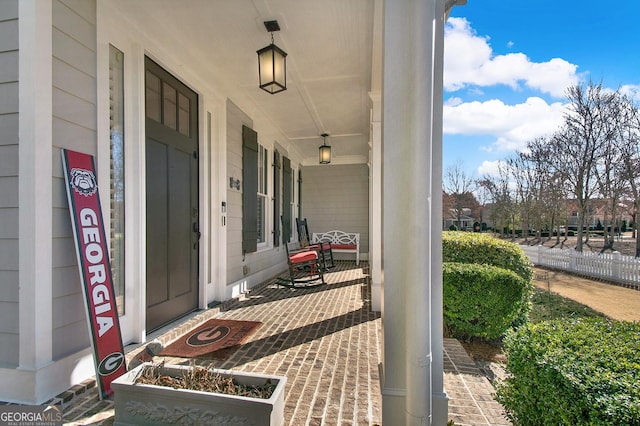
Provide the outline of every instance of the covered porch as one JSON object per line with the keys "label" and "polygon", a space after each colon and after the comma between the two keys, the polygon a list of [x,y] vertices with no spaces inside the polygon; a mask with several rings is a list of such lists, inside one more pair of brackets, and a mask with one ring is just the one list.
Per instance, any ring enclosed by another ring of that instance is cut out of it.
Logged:
{"label": "covered porch", "polygon": [[[295,218],[308,218],[312,232],[340,231],[360,233],[362,258],[370,264],[370,305],[383,319],[380,367],[381,422],[442,424],[447,411],[447,397],[443,385],[441,275],[440,247],[441,217],[442,72],[444,28],[447,12],[456,2],[443,0],[406,2],[367,0],[318,2],[269,0],[230,2],[151,0],[125,1],[111,0],[97,2],[99,42],[111,44],[133,59],[132,71],[142,78],[141,56],[149,57],[198,92],[200,121],[200,205],[201,229],[199,273],[200,306],[240,296],[284,269],[285,241],[296,238]],[[275,44],[287,52],[287,90],[272,95],[259,89],[256,51],[270,42],[271,34]],[[257,139],[259,163],[258,193],[264,209],[258,211],[257,240],[247,243],[246,227],[256,220],[247,216],[247,192],[256,190],[248,185],[245,130],[249,128]],[[331,163],[319,162],[319,146],[331,145]],[[133,336],[148,340],[140,321],[133,321]],[[269,34],[264,23],[277,20],[281,30]],[[143,297],[136,302],[144,313]],[[133,157],[143,158],[142,148]],[[291,177],[279,173],[288,169]]]}
{"label": "covered porch", "polygon": [[[245,320],[263,322],[257,332],[241,347],[225,360],[197,361],[198,365],[268,374],[286,375],[288,381],[285,400],[285,425],[382,425],[382,403],[379,372],[382,355],[382,319],[379,313],[371,310],[370,268],[367,263],[357,268],[353,262],[339,261],[335,270],[327,275],[327,285],[310,289],[295,289],[279,286],[276,279],[263,282],[241,298],[195,314],[190,318],[160,330],[149,337],[166,344],[210,318]],[[493,387],[456,340],[444,339],[444,378],[450,396],[448,417],[458,425],[509,425],[502,415],[502,408],[492,398]],[[51,402],[62,402],[65,424],[105,426],[113,424],[113,401],[98,399],[95,381],[89,380],[63,393]],[[188,365],[191,361],[185,358],[157,357],[153,360]],[[129,361],[144,350],[144,345],[130,345],[127,356]]]}
{"label": "covered porch", "polygon": [[[450,7],[465,0],[398,1],[368,0],[293,1],[287,0],[52,0],[6,1],[4,26],[15,35],[15,94],[15,149],[10,150],[20,168],[8,181],[20,198],[11,196],[12,214],[4,228],[20,228],[7,247],[20,246],[2,278],[13,291],[6,296],[13,309],[0,312],[9,332],[1,334],[0,371],[0,400],[38,404],[94,372],[64,190],[60,149],[71,149],[95,156],[111,251],[120,256],[114,266],[123,343],[145,344],[164,326],[218,302],[244,306],[268,280],[287,268],[283,243],[295,239],[294,218],[308,218],[312,232],[341,231],[360,233],[361,260],[368,261],[366,299],[357,285],[337,285],[338,290],[353,290],[330,303],[361,303],[331,314],[331,305],[323,302],[319,311],[302,312],[303,297],[277,296],[277,301],[288,301],[285,317],[314,314],[286,336],[321,330],[324,317],[357,322],[322,338],[375,336],[375,356],[366,363],[372,404],[365,415],[387,424],[445,424],[447,416],[442,335],[441,195],[442,155],[442,80],[444,25]],[[274,42],[287,52],[287,90],[273,95],[258,88],[257,50],[271,42],[265,23],[274,19],[281,25]],[[279,352],[264,357],[292,369],[300,363],[300,354],[282,360]],[[333,153],[330,163],[317,159],[326,134]],[[331,294],[331,285],[304,296]]]}

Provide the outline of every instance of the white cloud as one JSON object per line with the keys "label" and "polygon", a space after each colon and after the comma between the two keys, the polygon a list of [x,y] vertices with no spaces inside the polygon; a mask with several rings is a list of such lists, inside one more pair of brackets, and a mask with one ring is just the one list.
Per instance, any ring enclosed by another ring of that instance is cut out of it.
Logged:
{"label": "white cloud", "polygon": [[479,176],[486,176],[497,177],[500,175],[499,171],[500,165],[504,166],[505,162],[501,160],[497,160],[493,161],[483,161],[481,165],[478,167],[477,172]]}
{"label": "white cloud", "polygon": [[539,63],[533,62],[523,53],[511,53],[504,55],[495,55],[489,43],[489,38],[479,36],[471,27],[466,19],[452,17],[447,20],[445,31],[444,80],[445,90],[453,91],[472,86],[491,86],[500,84],[506,85],[516,90],[525,87],[558,97],[564,97],[566,88],[581,82],[581,77],[577,72],[577,66],[559,58],[554,58],[546,62]]}
{"label": "white cloud", "polygon": [[447,106],[454,107],[459,105],[463,103],[463,102],[462,98],[458,97],[450,97],[444,101],[444,105]]}
{"label": "white cloud", "polygon": [[530,140],[553,133],[562,124],[564,117],[565,105],[559,102],[548,104],[542,99],[537,97],[530,97],[523,104],[508,105],[500,100],[492,100],[481,102],[461,102],[459,98],[451,98],[456,100],[445,102],[443,109],[443,132],[447,134],[470,135],[488,135],[496,138],[490,146],[483,147],[487,151],[515,151],[522,150]]}
{"label": "white cloud", "polygon": [[623,85],[620,89],[621,93],[625,94],[626,95],[631,99],[636,102],[640,102],[640,85]]}

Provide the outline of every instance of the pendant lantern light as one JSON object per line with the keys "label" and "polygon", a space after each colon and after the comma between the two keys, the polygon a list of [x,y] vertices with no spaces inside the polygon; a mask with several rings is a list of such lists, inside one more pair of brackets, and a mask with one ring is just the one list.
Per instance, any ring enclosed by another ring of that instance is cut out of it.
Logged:
{"label": "pendant lantern light", "polygon": [[264,22],[267,31],[271,33],[271,44],[257,51],[259,70],[259,87],[269,93],[272,94],[278,93],[287,89],[286,84],[286,59],[287,53],[283,50],[274,44],[273,32],[281,30],[277,20]]}
{"label": "pendant lantern light", "polygon": [[323,138],[323,143],[324,144],[319,147],[319,163],[322,164],[329,164],[331,161],[331,146],[326,144],[326,138],[330,135],[326,133],[320,134]]}

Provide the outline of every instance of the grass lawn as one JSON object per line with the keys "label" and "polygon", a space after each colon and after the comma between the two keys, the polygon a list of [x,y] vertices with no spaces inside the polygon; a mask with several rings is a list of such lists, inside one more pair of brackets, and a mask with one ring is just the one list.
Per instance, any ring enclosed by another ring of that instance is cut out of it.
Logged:
{"label": "grass lawn", "polygon": [[[534,323],[538,323],[546,320],[562,318],[597,317],[605,318],[607,316],[587,306],[575,301],[536,287],[532,299],[532,308],[529,314],[529,320]],[[472,358],[478,361],[501,362],[507,361],[502,352],[502,345],[501,340],[488,341],[481,339],[473,339],[470,341],[462,341],[461,343]]]}
{"label": "grass lawn", "polygon": [[532,299],[533,306],[528,318],[532,323],[537,323],[548,320],[562,318],[597,317],[606,318],[606,315],[603,314],[575,301],[541,289],[536,287]]}

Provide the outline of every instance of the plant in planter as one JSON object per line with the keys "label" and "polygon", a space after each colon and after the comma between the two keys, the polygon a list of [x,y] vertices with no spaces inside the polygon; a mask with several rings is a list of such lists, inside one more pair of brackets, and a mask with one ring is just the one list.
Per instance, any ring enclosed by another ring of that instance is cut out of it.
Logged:
{"label": "plant in planter", "polygon": [[282,425],[284,421],[284,390],[286,383],[286,377],[220,370],[191,366],[144,363],[112,382],[114,393],[115,415],[114,425],[186,425],[209,424],[242,425]]}

